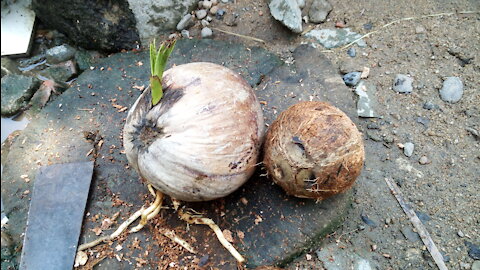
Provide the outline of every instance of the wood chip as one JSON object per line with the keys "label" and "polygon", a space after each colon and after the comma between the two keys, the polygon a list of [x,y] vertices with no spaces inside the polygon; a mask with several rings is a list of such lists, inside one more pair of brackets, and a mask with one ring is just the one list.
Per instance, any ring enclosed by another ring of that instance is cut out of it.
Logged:
{"label": "wood chip", "polygon": [[233,243],[234,241],[233,236],[232,238],[232,234],[230,230],[224,229],[222,232],[225,238],[228,242]]}

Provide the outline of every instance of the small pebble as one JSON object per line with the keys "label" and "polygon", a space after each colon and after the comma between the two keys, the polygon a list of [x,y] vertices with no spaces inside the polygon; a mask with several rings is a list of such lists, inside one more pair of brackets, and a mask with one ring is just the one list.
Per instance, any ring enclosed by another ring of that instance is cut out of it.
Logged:
{"label": "small pebble", "polygon": [[361,214],[361,218],[364,223],[372,227],[376,227],[377,226],[375,222],[369,218],[366,214]]}
{"label": "small pebble", "polygon": [[218,4],[218,0],[211,0],[212,4],[213,6],[214,4],[214,6]]}
{"label": "small pebble", "polygon": [[223,17],[225,14],[225,10],[221,9],[220,9],[216,12],[215,16],[216,14],[216,18],[220,20],[224,18]]}
{"label": "small pebble", "polygon": [[430,120],[428,118],[424,117],[417,117],[417,122],[423,125],[424,125],[427,129],[430,122]]}
{"label": "small pebble", "polygon": [[454,103],[458,102],[461,98],[463,94],[463,84],[459,77],[449,77],[443,82],[443,86],[439,91],[441,99],[446,102]]}
{"label": "small pebble", "polygon": [[221,0],[223,4],[224,3],[228,3],[230,1],[228,0]]}
{"label": "small pebble", "polygon": [[181,31],[181,36],[184,38],[189,38],[190,37],[189,32],[189,31],[184,29],[184,30]]}
{"label": "small pebble", "polygon": [[471,270],[480,270],[480,260],[476,260],[478,261],[474,261],[472,265]]}
{"label": "small pebble", "polygon": [[202,27],[205,27],[209,25],[210,23],[205,19],[204,18],[201,22]]}
{"label": "small pebble", "polygon": [[352,72],[345,74],[343,77],[343,79],[346,85],[350,86],[354,86],[357,85],[361,78],[361,72]]}
{"label": "small pebble", "polygon": [[201,37],[204,38],[208,38],[212,36],[213,34],[212,30],[210,28],[206,27],[202,29],[201,32]]}
{"label": "small pebble", "polygon": [[438,105],[432,103],[427,101],[427,103],[426,101],[423,105],[423,109],[429,110],[438,109]]}
{"label": "small pebble", "polygon": [[367,23],[363,25],[364,29],[367,30],[371,30],[373,27],[374,26],[370,23]]}
{"label": "small pebble", "polygon": [[466,236],[464,234],[460,229],[457,233],[458,236],[462,238]]}
{"label": "small pebble", "polygon": [[427,158],[429,157],[423,156],[419,159],[419,164],[424,165],[431,163],[429,162],[431,161]]}
{"label": "small pebble", "polygon": [[205,18],[207,15],[207,11],[203,9],[199,10],[198,9],[195,13],[195,14],[197,18],[198,19],[200,20]]}
{"label": "small pebble", "polygon": [[191,22],[192,16],[191,14],[186,14],[180,21],[177,25],[176,27],[178,31],[180,31],[186,28],[189,24]]}
{"label": "small pebble", "polygon": [[210,22],[214,19],[212,17],[208,16],[207,15],[206,19],[209,23]]}
{"label": "small pebble", "polygon": [[465,270],[471,269],[471,265],[468,263],[460,262],[460,268],[463,269],[467,269]]}
{"label": "small pebble", "polygon": [[356,56],[356,49],[354,47],[350,47],[347,51],[347,53],[351,58],[352,56],[352,58]]}
{"label": "small pebble", "polygon": [[404,154],[405,156],[410,157],[413,155],[414,148],[414,144],[410,142],[408,142],[404,144],[404,150],[403,148]]}
{"label": "small pebble", "polygon": [[209,13],[212,15],[215,15],[217,12],[219,8],[217,7],[219,6],[214,6],[210,9]]}
{"label": "small pebble", "polygon": [[380,128],[378,124],[376,123],[370,123],[368,124],[367,125],[367,129],[378,129]]}
{"label": "small pebble", "polygon": [[211,8],[213,4],[212,1],[203,1],[203,8],[207,9]]}
{"label": "small pebble", "polygon": [[416,26],[415,30],[416,34],[420,34],[425,32],[425,28],[422,26]]}
{"label": "small pebble", "polygon": [[199,1],[198,3],[198,7],[200,10],[203,6],[203,1]]}
{"label": "small pebble", "polygon": [[411,93],[413,89],[412,84],[413,80],[412,78],[402,74],[397,74],[393,84],[393,90],[400,93]]}

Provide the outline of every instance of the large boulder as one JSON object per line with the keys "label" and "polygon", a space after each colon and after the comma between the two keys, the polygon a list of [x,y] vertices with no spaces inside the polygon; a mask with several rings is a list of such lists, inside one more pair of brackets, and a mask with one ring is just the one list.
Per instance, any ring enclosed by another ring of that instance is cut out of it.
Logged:
{"label": "large boulder", "polygon": [[171,1],[163,0],[160,1],[156,0],[128,0],[131,9],[136,19],[136,25],[143,45],[148,44],[148,40],[162,32],[175,31],[177,25],[184,15],[190,12],[197,6],[198,0],[169,0]]}
{"label": "large boulder", "polygon": [[194,0],[162,0],[158,1],[150,0],[126,0],[110,1],[80,0],[32,0],[32,6],[37,16],[48,28],[55,29],[65,34],[76,43],[83,48],[110,52],[125,49],[133,49],[142,43],[146,45],[150,39],[160,34],[175,30],[175,27],[182,17],[194,8],[198,2]]}
{"label": "large boulder", "polygon": [[110,1],[82,0],[32,0],[32,6],[37,16],[46,27],[57,30],[65,34],[76,43],[80,46],[89,49],[97,49],[107,51],[117,51],[123,49],[131,49],[135,48],[139,40],[135,19],[126,0]]}

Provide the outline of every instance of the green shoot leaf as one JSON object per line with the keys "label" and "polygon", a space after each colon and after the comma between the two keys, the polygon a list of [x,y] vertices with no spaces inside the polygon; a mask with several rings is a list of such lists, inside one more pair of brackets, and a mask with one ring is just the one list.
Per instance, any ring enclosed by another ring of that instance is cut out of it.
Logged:
{"label": "green shoot leaf", "polygon": [[154,106],[158,104],[163,95],[162,78],[164,69],[165,69],[168,58],[173,51],[176,40],[168,40],[162,44],[158,50],[155,45],[155,40],[150,46],[150,63],[152,76],[150,78],[150,83],[152,94],[152,105]]}
{"label": "green shoot leaf", "polygon": [[[152,91],[152,105],[155,106],[160,101],[163,96],[162,86],[160,78],[157,76],[151,76],[150,79],[150,83]],[[161,91],[155,91],[152,89],[158,89]]]}

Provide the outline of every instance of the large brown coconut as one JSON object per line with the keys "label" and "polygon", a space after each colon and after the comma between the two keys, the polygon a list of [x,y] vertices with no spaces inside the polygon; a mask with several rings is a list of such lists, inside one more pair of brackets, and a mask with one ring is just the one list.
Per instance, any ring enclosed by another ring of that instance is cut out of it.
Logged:
{"label": "large brown coconut", "polygon": [[355,125],[347,115],[336,107],[324,102],[311,101],[298,103],[290,107],[279,116],[270,127],[266,135],[265,146],[264,162],[269,173],[275,182],[281,186],[288,194],[298,197],[322,200],[336,194],[343,192],[352,186],[354,182],[359,175],[364,161],[364,148],[362,136]]}

